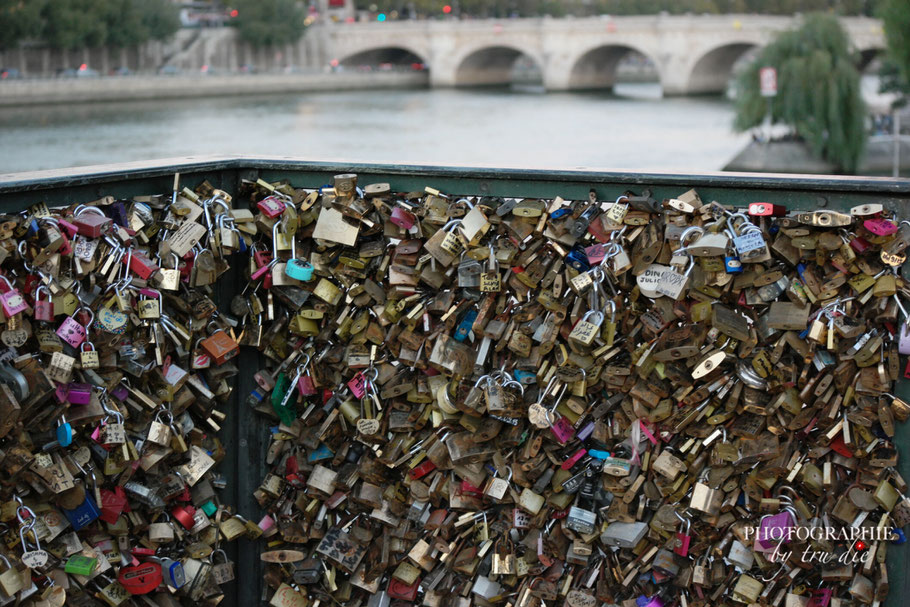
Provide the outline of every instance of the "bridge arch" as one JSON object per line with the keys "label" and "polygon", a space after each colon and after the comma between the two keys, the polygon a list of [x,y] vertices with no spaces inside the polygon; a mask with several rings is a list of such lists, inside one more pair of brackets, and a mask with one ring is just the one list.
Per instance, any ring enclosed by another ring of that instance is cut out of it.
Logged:
{"label": "bridge arch", "polygon": [[505,43],[480,46],[461,54],[459,58],[455,60],[454,83],[456,87],[484,86],[511,84],[513,76],[513,69],[520,58],[527,57],[539,71],[543,69],[543,63],[537,53],[533,50],[516,45]]}
{"label": "bridge arch", "polygon": [[339,64],[346,67],[354,67],[365,66],[376,67],[383,64],[390,64],[394,66],[410,66],[414,64],[422,64],[426,66],[428,62],[421,52],[405,45],[396,45],[367,49],[348,54],[339,59]]}
{"label": "bridge arch", "polygon": [[686,89],[686,94],[720,94],[726,91],[729,81],[733,73],[735,64],[753,49],[759,48],[759,44],[749,41],[739,41],[720,45],[709,49],[698,57],[689,73]]}
{"label": "bridge arch", "polygon": [[641,49],[631,45],[622,43],[606,43],[587,49],[578,55],[569,65],[568,90],[608,90],[612,88],[616,81],[617,68],[621,60],[631,54],[635,54],[650,60],[658,72],[658,80],[661,80],[660,66],[653,56]]}
{"label": "bridge arch", "polygon": [[886,49],[881,47],[871,47],[857,50],[857,68],[861,73],[865,73],[874,62],[876,59],[881,58],[884,54]]}

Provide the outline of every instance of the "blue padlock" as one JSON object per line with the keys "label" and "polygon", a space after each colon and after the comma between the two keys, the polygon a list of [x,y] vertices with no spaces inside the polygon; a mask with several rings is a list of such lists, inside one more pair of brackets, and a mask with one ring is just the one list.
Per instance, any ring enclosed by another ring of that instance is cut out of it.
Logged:
{"label": "blue padlock", "polygon": [[76,508],[71,510],[63,509],[63,511],[75,531],[79,531],[99,518],[100,512],[97,506],[91,496],[86,494],[83,503]]}
{"label": "blue padlock", "polygon": [[178,561],[168,558],[161,558],[160,563],[165,584],[176,589],[178,589],[185,585],[186,581],[185,571],[182,563]]}
{"label": "blue padlock", "polygon": [[895,527],[892,529],[893,539],[891,540],[893,544],[900,545],[906,543],[907,539],[905,534],[902,529]]}
{"label": "blue padlock", "polygon": [[472,326],[477,316],[477,311],[472,309],[465,313],[458,325],[454,337],[455,341],[463,342],[468,337],[472,330]]}
{"label": "blue padlock", "polygon": [[514,379],[523,385],[528,385],[536,383],[537,378],[537,374],[533,372],[516,369],[512,371]]}
{"label": "blue padlock", "polygon": [[737,274],[743,272],[743,268],[741,260],[736,256],[724,256],[724,264],[726,273],[731,274]]}
{"label": "blue padlock", "polygon": [[56,431],[56,435],[57,441],[61,447],[69,447],[72,443],[73,435],[72,426],[65,419],[64,415],[59,422]]}
{"label": "blue padlock", "polygon": [[324,443],[320,443],[319,446],[308,455],[307,459],[310,463],[322,461],[334,458],[334,453]]}
{"label": "blue padlock", "polygon": [[550,215],[550,219],[558,219],[563,217],[572,213],[572,209],[568,207],[564,207],[553,211]]}
{"label": "blue padlock", "polygon": [[314,272],[314,268],[308,261],[300,259],[289,259],[285,267],[285,274],[291,278],[301,281],[306,282],[312,279]]}
{"label": "blue padlock", "polygon": [[590,263],[583,249],[576,247],[571,250],[566,256],[565,263],[579,272],[584,272],[590,269]]}

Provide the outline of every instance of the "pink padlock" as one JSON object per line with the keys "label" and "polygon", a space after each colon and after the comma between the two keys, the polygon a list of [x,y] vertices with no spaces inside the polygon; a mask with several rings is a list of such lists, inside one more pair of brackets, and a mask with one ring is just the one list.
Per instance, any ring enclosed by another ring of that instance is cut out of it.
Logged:
{"label": "pink padlock", "polygon": [[806,607],[828,607],[833,596],[833,590],[825,588],[817,588],[812,591]]}
{"label": "pink padlock", "polygon": [[275,521],[269,515],[265,515],[258,524],[261,530],[265,533],[272,529],[275,525]]}
{"label": "pink padlock", "polygon": [[416,224],[416,217],[414,214],[399,206],[395,206],[392,210],[390,221],[404,230],[409,230]]}
{"label": "pink padlock", "polygon": [[559,441],[559,442],[564,444],[571,440],[574,435],[574,429],[567,419],[564,417],[560,417],[556,422],[551,425],[551,429],[553,433]]}
{"label": "pink padlock", "polygon": [[5,276],[0,276],[0,278],[5,286],[4,292],[0,296],[0,304],[7,318],[11,318],[14,315],[29,309],[29,307],[20,293],[10,282]]}
{"label": "pink padlock", "polygon": [[257,203],[257,206],[263,214],[270,218],[276,218],[282,214],[286,207],[285,202],[274,196],[270,196]]}
{"label": "pink padlock", "polygon": [[882,218],[874,218],[863,221],[863,227],[874,234],[880,236],[887,236],[896,232],[898,228],[894,223]]}
{"label": "pink padlock", "polygon": [[79,348],[82,343],[86,338],[86,328],[78,322],[71,316],[66,318],[56,332],[56,334],[74,348]]}
{"label": "pink padlock", "polygon": [[365,379],[362,373],[358,373],[346,384],[357,399],[363,398],[366,393]]}

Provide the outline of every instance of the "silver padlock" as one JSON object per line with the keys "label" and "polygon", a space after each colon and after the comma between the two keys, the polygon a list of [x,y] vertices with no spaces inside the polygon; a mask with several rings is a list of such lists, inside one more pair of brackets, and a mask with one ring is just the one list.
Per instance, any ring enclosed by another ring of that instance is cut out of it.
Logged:
{"label": "silver padlock", "polygon": [[390,597],[386,591],[381,591],[371,595],[367,603],[367,607],[389,607],[390,603]]}
{"label": "silver padlock", "polygon": [[576,497],[576,504],[571,506],[566,521],[566,526],[570,529],[584,535],[593,533],[596,526],[597,517],[595,512],[588,507],[593,508],[593,482],[590,477],[594,473],[589,470],[588,478]]}
{"label": "silver padlock", "polygon": [[486,600],[489,600],[498,595],[502,592],[502,588],[500,584],[492,581],[488,578],[486,576],[478,575],[472,588],[472,593],[477,595]]}
{"label": "silver padlock", "polygon": [[602,543],[608,546],[613,546],[621,548],[631,548],[637,545],[646,534],[648,530],[648,524],[641,522],[626,523],[624,522],[614,522],[609,524],[605,531],[601,534],[600,539]]}

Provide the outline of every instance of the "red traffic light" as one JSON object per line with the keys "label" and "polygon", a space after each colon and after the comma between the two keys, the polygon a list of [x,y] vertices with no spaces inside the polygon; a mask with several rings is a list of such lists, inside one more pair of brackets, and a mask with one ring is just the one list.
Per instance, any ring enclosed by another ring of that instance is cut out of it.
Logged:
{"label": "red traffic light", "polygon": [[452,7],[449,5],[445,5],[442,10],[443,10],[443,13],[448,14],[450,14],[452,11]]}

